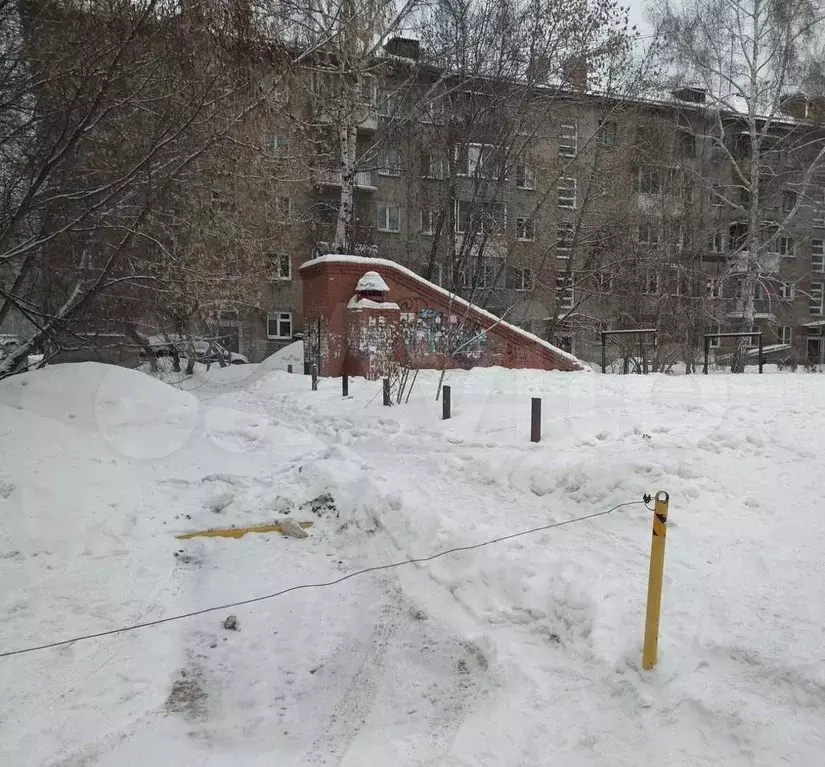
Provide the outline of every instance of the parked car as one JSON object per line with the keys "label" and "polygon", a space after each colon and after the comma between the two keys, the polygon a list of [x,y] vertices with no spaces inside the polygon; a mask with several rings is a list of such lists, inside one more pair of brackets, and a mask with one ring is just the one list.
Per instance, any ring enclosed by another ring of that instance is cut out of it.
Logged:
{"label": "parked car", "polygon": [[[6,356],[10,355],[15,348],[21,346],[25,343],[21,337],[11,334],[0,334],[0,360],[3,360]],[[43,358],[43,354],[29,354],[25,359],[20,361],[15,372],[25,371],[37,365]]]}
{"label": "parked car", "polygon": [[175,349],[181,358],[188,359],[190,345],[194,349],[196,362],[204,364],[219,364],[221,359],[227,364],[246,364],[250,361],[246,356],[236,352],[232,352],[215,339],[199,337],[189,339],[179,336],[151,336],[148,340],[150,346],[157,356],[170,356]]}

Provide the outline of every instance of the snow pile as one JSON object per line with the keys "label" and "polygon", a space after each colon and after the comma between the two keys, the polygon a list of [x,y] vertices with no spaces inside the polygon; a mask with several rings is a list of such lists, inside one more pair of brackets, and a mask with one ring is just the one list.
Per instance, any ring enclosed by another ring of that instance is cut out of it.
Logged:
{"label": "snow pile", "polygon": [[356,286],[356,292],[378,292],[385,293],[389,292],[389,287],[380,274],[374,271],[368,271],[360,278]]}
{"label": "snow pile", "polygon": [[[281,597],[143,630],[0,660],[0,756],[4,765],[55,764],[333,764],[569,765],[628,767],[648,764],[816,765],[825,745],[825,652],[819,639],[825,611],[819,592],[824,573],[817,467],[823,441],[815,414],[825,405],[819,376],[585,376],[497,369],[449,372],[454,418],[440,421],[436,372],[419,372],[409,405],[382,407],[379,383],[354,379],[344,400],[339,381],[323,379],[314,393],[305,377],[262,366],[242,382],[211,371],[197,390],[182,392],[130,371],[89,364],[57,366],[0,383],[0,579],[3,583],[0,651],[334,579],[351,572],[601,511],[664,488],[671,502],[659,667],[650,674],[639,669],[652,514],[640,504],[589,521]],[[277,521],[313,522],[308,539],[249,534],[239,539],[175,539],[174,533]],[[543,442],[529,443],[530,399],[544,400]],[[237,631],[222,627],[230,613],[238,617]]]}
{"label": "snow pile", "polygon": [[266,358],[260,364],[261,371],[286,370],[288,365],[292,365],[294,373],[300,373],[303,371],[304,351],[304,342],[301,340],[289,344]]}

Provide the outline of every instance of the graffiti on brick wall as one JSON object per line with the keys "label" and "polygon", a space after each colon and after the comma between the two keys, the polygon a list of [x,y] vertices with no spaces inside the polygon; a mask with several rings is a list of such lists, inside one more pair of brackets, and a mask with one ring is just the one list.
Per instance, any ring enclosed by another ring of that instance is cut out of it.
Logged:
{"label": "graffiti on brick wall", "polygon": [[451,356],[457,361],[470,363],[478,361],[488,350],[488,338],[486,333],[478,324],[456,314],[444,313],[440,309],[429,307],[422,298],[399,300],[401,341],[408,361],[413,362],[431,355],[442,355]]}
{"label": "graffiti on brick wall", "polygon": [[382,315],[373,316],[359,312],[350,317],[349,350],[352,357],[359,359],[364,367],[361,372],[368,378],[376,378],[390,373],[395,365],[395,353],[397,337],[397,327],[389,317]]}

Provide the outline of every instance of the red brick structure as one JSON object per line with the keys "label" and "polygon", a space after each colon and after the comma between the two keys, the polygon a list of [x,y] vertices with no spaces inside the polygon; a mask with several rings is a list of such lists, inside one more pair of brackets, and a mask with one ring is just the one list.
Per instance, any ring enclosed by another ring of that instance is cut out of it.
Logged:
{"label": "red brick structure", "polygon": [[570,371],[587,369],[579,360],[536,336],[508,323],[438,287],[397,263],[382,259],[328,254],[300,266],[305,317],[305,359],[318,367],[319,375],[334,377],[344,373],[374,378],[385,375],[398,363],[414,368],[467,368],[482,366]]}

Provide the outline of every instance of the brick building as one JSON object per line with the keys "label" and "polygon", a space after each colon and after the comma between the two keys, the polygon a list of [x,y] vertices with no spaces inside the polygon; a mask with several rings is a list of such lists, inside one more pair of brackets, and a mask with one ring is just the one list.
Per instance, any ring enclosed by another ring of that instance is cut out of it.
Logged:
{"label": "brick building", "polygon": [[[172,297],[146,290],[164,305],[194,304],[229,347],[259,361],[307,330],[300,264],[332,251],[343,179],[338,145],[342,118],[357,129],[357,146],[349,253],[393,261],[458,297],[587,360],[598,361],[600,331],[609,328],[656,327],[660,360],[697,357],[705,331],[740,329],[745,299],[741,286],[742,234],[749,201],[720,145],[721,139],[744,167],[750,150],[737,113],[724,116],[725,136],[714,135],[715,118],[699,88],[681,88],[642,99],[589,91],[581,63],[558,86],[545,77],[528,84],[453,75],[422,62],[416,41],[394,39],[362,79],[360,101],[349,115],[331,109],[342,70],[321,50],[288,70],[272,104],[239,124],[239,133],[171,189],[152,225],[183,254],[189,272],[199,277]],[[766,156],[761,211],[767,234],[755,296],[755,325],[779,354],[822,362],[825,346],[825,176],[805,179],[806,162],[823,145],[820,105],[794,95],[784,101],[785,117],[769,126],[776,148]],[[265,86],[281,76],[278,61],[261,62],[257,76]],[[137,313],[132,302],[108,313],[117,320]],[[70,235],[53,240],[57,254],[72,251]],[[141,264],[150,247],[143,240],[134,245],[134,260]],[[145,324],[154,330],[159,320],[147,315]]]}
{"label": "brick building", "polygon": [[[588,360],[598,361],[599,331],[609,328],[656,327],[660,333],[657,354],[685,357],[699,354],[702,333],[740,329],[743,303],[737,269],[743,226],[741,210],[721,202],[723,196],[746,208],[748,203],[725,159],[709,136],[713,127],[702,90],[687,87],[643,100],[594,95],[581,87],[534,87],[517,121],[501,117],[513,90],[503,97],[495,84],[458,87],[417,61],[417,45],[407,44],[408,67],[395,55],[367,87],[358,121],[358,167],[355,179],[352,253],[392,260],[451,292]],[[761,261],[754,328],[763,331],[765,345],[783,356],[823,361],[823,284],[825,280],[825,175],[804,187],[804,199],[797,197],[807,157],[816,152],[823,132],[811,105],[791,99],[785,106],[787,117],[771,126],[779,144],[789,136],[808,149],[795,154],[785,141],[768,160],[762,207],[771,243]],[[280,187],[292,224],[305,234],[301,249],[280,255],[289,265],[267,293],[267,318],[244,327],[245,352],[259,358],[305,330],[299,289],[288,287],[300,278],[299,264],[330,251],[342,180],[332,151],[311,178]],[[321,145],[334,134],[334,123],[322,110],[318,73],[291,83],[290,106],[313,128]],[[745,162],[748,146],[733,114],[727,122],[733,151]],[[289,126],[269,137],[273,145],[290,145]],[[792,220],[777,228],[793,205],[797,210]]]}
{"label": "brick building", "polygon": [[305,362],[316,366],[321,376],[337,376],[344,373],[375,378],[388,373],[396,362],[411,368],[449,368],[499,365],[503,367],[571,371],[583,369],[578,360],[541,339],[486,312],[424,279],[414,272],[386,259],[339,255],[326,255],[305,263],[300,269],[304,290]]}

